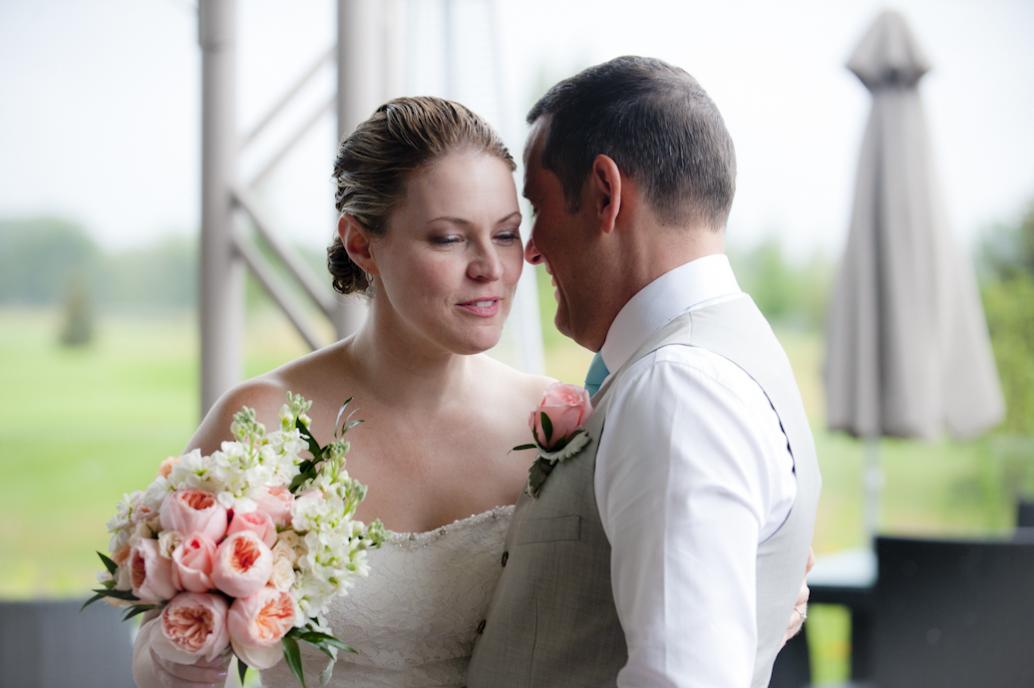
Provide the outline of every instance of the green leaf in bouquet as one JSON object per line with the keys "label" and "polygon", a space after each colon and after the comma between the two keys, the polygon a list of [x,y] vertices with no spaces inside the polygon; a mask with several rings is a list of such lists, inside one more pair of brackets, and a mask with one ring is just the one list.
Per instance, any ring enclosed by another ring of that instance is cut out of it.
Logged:
{"label": "green leaf in bouquet", "polygon": [[306,425],[299,419],[296,422],[296,427],[299,431],[303,439],[305,439],[314,462],[318,462],[320,460],[322,453],[322,449],[318,443],[314,438]]}
{"label": "green leaf in bouquet", "polygon": [[113,576],[115,575],[118,568],[118,566],[112,559],[100,552],[96,552],[109,574]]}
{"label": "green leaf in bouquet", "polygon": [[289,633],[282,638],[282,643],[284,650],[284,658],[291,670],[299,681],[303,688],[305,688],[305,684],[303,670],[298,643],[295,636]]}
{"label": "green leaf in bouquet", "polygon": [[240,657],[236,657],[237,666],[239,681],[242,686],[243,686],[245,682],[245,678],[249,667]]}
{"label": "green leaf in bouquet", "polygon": [[341,641],[332,635],[316,631],[311,630],[301,632],[298,636],[298,638],[312,644],[317,645],[323,643],[339,649],[355,651]]}
{"label": "green leaf in bouquet", "polygon": [[106,588],[102,587],[90,591],[96,593],[81,606],[80,612],[93,603],[106,597],[110,597],[126,601],[135,602],[139,602],[139,599],[130,591],[126,591]]}
{"label": "green leaf in bouquet", "polygon": [[126,621],[142,613],[158,608],[160,606],[156,604],[142,604],[138,605],[134,605],[128,609],[123,616],[122,621]]}
{"label": "green leaf in bouquet", "polygon": [[80,614],[88,606],[95,602],[100,600],[107,596],[106,591],[96,593],[83,604],[80,609]]}
{"label": "green leaf in bouquet", "polygon": [[339,437],[344,434],[347,430],[346,426],[351,417],[354,412],[354,409],[346,418],[345,414],[349,404],[352,400],[352,396],[344,401],[340,407],[335,422],[335,428],[339,428],[334,436]]}

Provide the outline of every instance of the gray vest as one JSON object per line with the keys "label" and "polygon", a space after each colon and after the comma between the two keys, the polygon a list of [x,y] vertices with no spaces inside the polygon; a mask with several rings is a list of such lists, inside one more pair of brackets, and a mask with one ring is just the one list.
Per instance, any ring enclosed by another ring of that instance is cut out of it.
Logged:
{"label": "gray vest", "polygon": [[595,409],[586,426],[593,440],[580,454],[556,466],[536,500],[522,495],[514,514],[501,564],[504,568],[485,620],[481,625],[468,673],[469,688],[563,688],[615,686],[617,674],[627,661],[627,649],[612,597],[610,570],[611,549],[601,523],[595,499],[594,476],[598,440],[606,422],[613,385],[635,361],[666,345],[698,346],[725,357],[750,375],[766,394],[780,420],[795,462],[797,496],[787,521],[757,550],[757,619],[758,641],[752,687],[766,687],[805,569],[820,488],[820,479],[811,432],[788,360],[765,319],[747,295],[722,303],[686,312],[660,330],[619,370],[614,372],[593,399]]}

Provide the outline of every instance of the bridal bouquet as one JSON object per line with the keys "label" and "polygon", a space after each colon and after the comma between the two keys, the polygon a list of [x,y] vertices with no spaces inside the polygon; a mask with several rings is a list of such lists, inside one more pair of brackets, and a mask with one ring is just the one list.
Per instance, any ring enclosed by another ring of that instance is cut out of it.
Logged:
{"label": "bridal bouquet", "polygon": [[334,442],[321,448],[309,431],[311,402],[288,392],[288,401],[280,410],[280,427],[269,433],[247,406],[236,414],[230,429],[235,439],[207,457],[196,450],[162,462],[158,475],[147,489],[124,496],[107,528],[111,534],[108,556],[98,553],[106,569],[89,604],[103,598],[127,609],[124,619],[152,610],[159,612],[152,648],[161,658],[182,663],[213,659],[230,648],[237,659],[242,682],[249,666],[266,670],[284,659],[304,687],[299,641],[310,642],[334,660],[339,649],[350,650],[328,628],[322,615],[334,597],[346,594],[354,575],[368,575],[366,551],[380,545],[385,533],[379,520],[367,526],[353,517],[367,490],[345,471],[346,432],[360,422],[345,415],[347,400],[338,415]]}

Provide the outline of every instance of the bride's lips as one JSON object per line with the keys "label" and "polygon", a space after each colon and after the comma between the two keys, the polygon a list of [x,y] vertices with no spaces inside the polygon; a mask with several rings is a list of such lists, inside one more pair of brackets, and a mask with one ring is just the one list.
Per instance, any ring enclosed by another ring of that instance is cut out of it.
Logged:
{"label": "bride's lips", "polygon": [[484,298],[471,300],[457,304],[460,309],[478,317],[487,318],[491,318],[498,314],[500,305],[501,299],[497,297],[486,297]]}

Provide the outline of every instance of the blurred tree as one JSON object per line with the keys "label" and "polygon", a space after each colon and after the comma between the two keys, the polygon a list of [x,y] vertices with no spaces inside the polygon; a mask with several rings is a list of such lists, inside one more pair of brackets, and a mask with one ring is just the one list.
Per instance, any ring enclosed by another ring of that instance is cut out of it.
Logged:
{"label": "blurred tree", "polygon": [[1034,276],[1034,203],[1032,203],[1016,224],[997,224],[982,239],[978,249],[979,262],[982,277],[1000,280],[1006,280],[1021,275]]}
{"label": "blurred tree", "polygon": [[54,217],[0,218],[0,303],[32,305],[57,303],[68,292],[70,275],[82,275],[86,282],[91,282],[96,276],[100,253],[96,244],[81,225],[73,221]]}
{"label": "blurred tree", "polygon": [[730,258],[742,288],[752,296],[760,309],[769,320],[814,331],[822,330],[832,272],[830,262],[821,252],[817,252],[807,259],[792,260],[784,252],[780,240],[774,235],[770,235],[750,248],[730,250]]}
{"label": "blurred tree", "polygon": [[1007,433],[1034,436],[1034,204],[1031,204],[1016,225],[998,225],[982,240],[979,251],[983,279],[982,294],[984,307],[1008,414],[1001,429]]}
{"label": "blurred tree", "polygon": [[198,236],[169,233],[156,238],[154,242],[138,247],[122,250],[105,256],[102,298],[105,304],[122,310],[143,311],[195,308],[198,290]]}
{"label": "blurred tree", "polygon": [[69,279],[64,302],[64,308],[62,329],[59,334],[59,343],[67,347],[83,347],[92,341],[94,333],[94,311],[91,301],[91,293],[87,276],[81,273]]}

